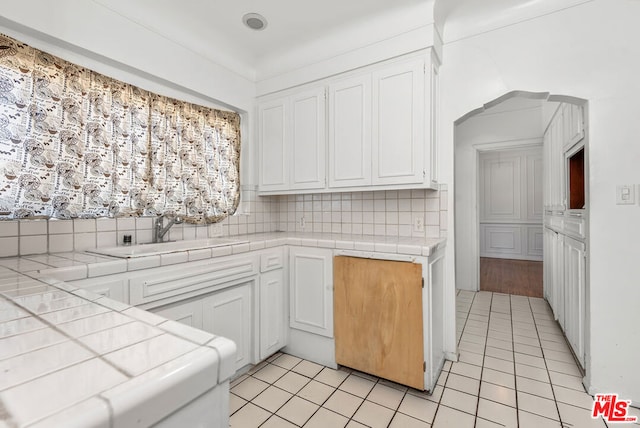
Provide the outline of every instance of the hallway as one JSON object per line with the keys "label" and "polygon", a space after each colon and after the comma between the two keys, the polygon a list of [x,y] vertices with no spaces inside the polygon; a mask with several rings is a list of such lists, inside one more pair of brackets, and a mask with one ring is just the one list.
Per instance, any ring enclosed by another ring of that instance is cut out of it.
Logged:
{"label": "hallway", "polygon": [[518,260],[496,258],[480,257],[480,290],[508,294],[518,295],[532,297],[543,297],[543,263],[540,261]]}

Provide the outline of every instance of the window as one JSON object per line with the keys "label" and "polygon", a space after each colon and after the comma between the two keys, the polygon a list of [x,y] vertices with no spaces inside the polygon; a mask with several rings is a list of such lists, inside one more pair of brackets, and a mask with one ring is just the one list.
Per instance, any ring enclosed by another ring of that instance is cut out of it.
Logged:
{"label": "window", "polygon": [[0,190],[0,218],[61,218],[136,215],[155,215],[168,212],[180,213],[190,222],[216,222],[235,212],[240,199],[239,168],[240,158],[240,117],[237,113],[212,109],[158,95],[78,66],[0,34],[0,172],[2,176]]}

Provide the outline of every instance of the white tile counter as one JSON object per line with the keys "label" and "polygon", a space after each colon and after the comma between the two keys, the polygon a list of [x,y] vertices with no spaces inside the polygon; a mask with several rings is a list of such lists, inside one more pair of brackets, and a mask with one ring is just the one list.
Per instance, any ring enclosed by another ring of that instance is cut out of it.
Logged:
{"label": "white tile counter", "polygon": [[234,236],[243,243],[233,245],[187,250],[182,249],[167,253],[133,258],[118,258],[83,252],[28,256],[13,258],[0,259],[0,265],[24,273],[36,273],[44,277],[53,276],[57,279],[69,281],[169,265],[248,252],[285,245],[327,248],[394,254],[428,256],[446,244],[446,238],[411,238],[362,235],[311,233],[273,232]]}
{"label": "white tile counter", "polygon": [[[59,281],[46,283],[6,267],[10,265],[15,269],[27,270],[48,268],[47,264],[65,262],[56,256],[35,256],[41,260],[4,259],[0,272],[0,392],[0,426],[66,427],[77,426],[117,427],[148,426],[162,420],[230,378],[235,371],[224,361],[234,358],[235,346],[231,341],[177,323],[83,290],[76,290]],[[227,403],[224,393],[219,406],[226,419]]]}

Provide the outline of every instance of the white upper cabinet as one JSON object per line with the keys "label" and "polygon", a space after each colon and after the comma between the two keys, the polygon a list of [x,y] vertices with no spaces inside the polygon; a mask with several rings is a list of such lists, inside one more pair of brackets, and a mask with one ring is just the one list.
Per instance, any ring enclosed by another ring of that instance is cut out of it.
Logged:
{"label": "white upper cabinet", "polygon": [[547,128],[544,135],[544,162],[545,166],[544,203],[545,210],[562,211],[568,209],[567,193],[568,181],[566,153],[583,140],[585,134],[584,127],[584,110],[583,106],[563,102],[558,108]]}
{"label": "white upper cabinet", "polygon": [[326,155],[326,121],[325,90],[323,86],[262,103],[258,105],[259,123],[260,159],[260,190],[264,192],[324,188],[326,183],[325,159]]}
{"label": "white upper cabinet", "polygon": [[326,173],[325,169],[326,159],[326,123],[325,90],[321,87],[296,94],[291,97],[291,116],[292,120],[291,127],[291,151],[289,159],[291,160],[290,171],[290,189],[317,189],[325,186]]}
{"label": "white upper cabinet", "polygon": [[288,188],[289,175],[287,158],[288,154],[287,140],[288,136],[287,122],[288,112],[288,99],[277,99],[258,106],[260,150],[259,181],[260,189],[264,191],[284,190]]}
{"label": "white upper cabinet", "polygon": [[262,98],[259,102],[260,194],[308,193],[326,191],[388,190],[432,187],[435,177],[435,130],[437,102],[434,97],[437,89],[437,62],[431,59],[430,50],[387,61],[335,76],[300,88],[290,89]]}
{"label": "white upper cabinet", "polygon": [[371,184],[371,76],[367,74],[338,82],[329,86],[329,97],[330,101],[329,114],[329,187],[340,187],[366,186]]}
{"label": "white upper cabinet", "polygon": [[584,138],[584,126],[583,109],[581,106],[573,104],[565,103],[562,108],[563,108],[564,136],[565,136],[564,143],[564,149],[565,151],[569,149],[578,142]]}
{"label": "white upper cabinet", "polygon": [[424,89],[425,83],[424,74],[424,61],[416,60],[406,63],[398,64],[373,73],[373,113],[372,152],[373,172],[372,181],[374,185],[422,183],[425,178],[424,145]]}

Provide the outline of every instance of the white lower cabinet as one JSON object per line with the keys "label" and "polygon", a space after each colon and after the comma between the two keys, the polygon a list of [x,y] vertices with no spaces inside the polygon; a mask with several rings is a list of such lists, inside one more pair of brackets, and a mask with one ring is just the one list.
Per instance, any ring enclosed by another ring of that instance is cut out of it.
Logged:
{"label": "white lower cabinet", "polygon": [[157,307],[147,309],[160,316],[233,340],[237,348],[235,366],[236,370],[254,362],[253,355],[254,344],[253,325],[255,319],[253,305],[253,298],[256,280],[253,278],[211,293]]}
{"label": "white lower cabinet", "polygon": [[291,247],[289,255],[290,259],[290,327],[296,329],[315,334],[328,337],[333,337],[333,265],[332,261],[333,250],[318,248]]}
{"label": "white lower cabinet", "polygon": [[156,309],[151,310],[156,314],[165,318],[179,322],[192,327],[202,329],[202,308],[201,301],[197,300],[192,300],[185,302],[179,302]]}
{"label": "white lower cabinet", "polygon": [[586,297],[586,248],[585,243],[545,227],[544,232],[545,245],[544,262],[544,294],[552,309],[555,317],[563,331],[579,363],[584,367],[585,355],[584,343],[585,339]]}
{"label": "white lower cabinet", "polygon": [[565,330],[565,302],[564,271],[564,236],[556,233],[555,238],[552,242],[553,248],[553,271],[554,297],[554,314],[562,329]]}
{"label": "white lower cabinet", "polygon": [[288,311],[285,306],[285,285],[283,269],[277,269],[261,274],[260,279],[260,347],[259,358],[262,360],[273,354],[286,345],[286,315]]}
{"label": "white lower cabinet", "polygon": [[564,312],[565,320],[565,324],[564,328],[565,334],[576,356],[584,368],[584,339],[585,317],[586,268],[585,259],[585,244],[569,237],[565,237],[564,242],[564,300],[565,308]]}
{"label": "white lower cabinet", "polygon": [[279,248],[265,251],[183,264],[179,266],[158,268],[140,272],[129,278],[132,303],[141,302],[139,306],[159,315],[232,340],[237,344],[236,370],[271,356],[287,344],[286,317],[286,293],[284,273],[284,249]]}
{"label": "white lower cabinet", "polygon": [[236,370],[252,362],[253,341],[252,332],[254,317],[252,305],[252,291],[255,281],[251,280],[212,294],[202,300],[202,329],[209,332],[228,338],[234,341],[237,347],[236,360]]}

